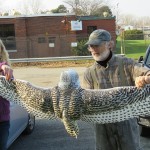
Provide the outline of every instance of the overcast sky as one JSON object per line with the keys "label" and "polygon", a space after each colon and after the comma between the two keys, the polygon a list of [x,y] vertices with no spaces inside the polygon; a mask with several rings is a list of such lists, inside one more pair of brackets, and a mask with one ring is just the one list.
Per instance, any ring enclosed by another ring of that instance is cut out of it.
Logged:
{"label": "overcast sky", "polygon": [[149,10],[150,8],[149,3],[150,1],[148,0],[116,0],[119,4],[118,6],[120,10],[121,13],[132,14],[138,16],[149,16],[150,18],[150,10]]}
{"label": "overcast sky", "polygon": [[[116,6],[118,5],[119,12],[122,14],[131,14],[137,16],[150,16],[149,0],[110,0],[108,1],[113,2],[113,5]],[[0,9],[2,10],[6,9],[6,8],[10,10],[14,9],[19,10],[21,9],[21,5],[23,4],[23,1],[31,1],[29,0],[2,0],[2,5],[1,3]],[[59,5],[64,4],[63,1],[64,0],[41,0],[42,6],[40,7],[44,10],[49,9],[49,10],[57,8]]]}

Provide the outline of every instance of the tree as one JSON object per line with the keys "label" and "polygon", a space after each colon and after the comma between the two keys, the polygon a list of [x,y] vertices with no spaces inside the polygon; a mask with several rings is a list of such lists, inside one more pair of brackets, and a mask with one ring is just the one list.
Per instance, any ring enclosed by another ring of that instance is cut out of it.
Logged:
{"label": "tree", "polygon": [[9,16],[9,13],[8,12],[4,12],[3,15],[4,16]]}
{"label": "tree", "polygon": [[40,14],[50,14],[53,13],[49,10],[41,10]]}
{"label": "tree", "polygon": [[28,0],[24,1],[22,5],[22,9],[24,14],[39,14],[41,12],[40,8],[42,4],[40,0]]}
{"label": "tree", "polygon": [[34,14],[38,14],[40,11],[40,7],[41,1],[39,0],[30,0],[31,2],[31,7],[30,5],[31,10],[33,13]]}
{"label": "tree", "polygon": [[22,15],[21,14],[19,11],[15,11],[13,15],[16,16]]}
{"label": "tree", "polygon": [[90,55],[90,53],[87,49],[87,45],[84,44],[87,42],[87,39],[81,39],[83,40],[78,40],[78,42],[77,47],[73,47],[71,50],[73,54],[73,55],[78,56],[86,56]]}
{"label": "tree", "polygon": [[82,15],[84,16],[92,14],[93,11],[98,10],[98,8],[100,8],[104,5],[106,4],[107,0],[66,0],[63,2],[67,4],[71,7],[70,10],[72,12],[73,12],[77,15]]}
{"label": "tree", "polygon": [[[112,16],[112,12],[108,6],[103,6],[101,7],[96,10],[94,10],[93,13],[92,11],[90,15],[104,17],[111,17]],[[105,13],[105,14],[104,15],[104,13]],[[104,16],[105,15],[107,16]]]}
{"label": "tree", "polygon": [[121,19],[122,17],[122,23],[126,25],[133,25],[135,20],[135,17],[132,15],[122,15]]}
{"label": "tree", "polygon": [[67,8],[63,5],[59,5],[58,8],[54,9],[51,10],[52,13],[67,13],[68,12]]}

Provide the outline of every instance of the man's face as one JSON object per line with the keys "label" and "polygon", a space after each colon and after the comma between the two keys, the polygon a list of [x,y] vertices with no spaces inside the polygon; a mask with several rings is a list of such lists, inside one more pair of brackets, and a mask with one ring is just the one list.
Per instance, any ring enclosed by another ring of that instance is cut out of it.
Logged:
{"label": "man's face", "polygon": [[91,53],[94,59],[94,60],[99,61],[103,61],[108,57],[110,50],[109,51],[110,45],[109,47],[109,42],[102,42],[101,45],[90,45],[89,44],[88,49]]}

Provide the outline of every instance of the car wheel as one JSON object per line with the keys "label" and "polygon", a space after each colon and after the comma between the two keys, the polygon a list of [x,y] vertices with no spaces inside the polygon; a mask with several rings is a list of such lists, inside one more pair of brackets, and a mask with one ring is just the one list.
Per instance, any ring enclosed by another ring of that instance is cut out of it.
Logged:
{"label": "car wheel", "polygon": [[146,137],[150,136],[150,128],[141,126],[139,126],[140,136],[145,137]]}
{"label": "car wheel", "polygon": [[27,135],[32,133],[35,127],[35,116],[33,114],[29,114],[28,124],[26,128],[23,132],[23,134]]}

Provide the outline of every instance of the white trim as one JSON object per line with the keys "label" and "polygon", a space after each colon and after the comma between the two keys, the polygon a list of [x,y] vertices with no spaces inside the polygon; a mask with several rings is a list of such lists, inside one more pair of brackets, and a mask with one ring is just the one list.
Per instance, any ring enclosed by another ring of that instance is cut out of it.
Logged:
{"label": "white trim", "polygon": [[39,14],[29,15],[25,15],[11,16],[13,15],[7,16],[0,16],[0,18],[15,18],[28,17],[35,17],[48,16],[73,16],[76,14],[74,13],[54,13],[50,14]]}
{"label": "white trim", "polygon": [[6,50],[9,52],[17,52],[17,50]]}
{"label": "white trim", "polygon": [[[36,58],[25,58],[11,59],[9,60],[13,63],[22,62],[39,62],[54,61],[59,61],[64,60],[62,61],[67,60],[75,60],[73,61],[80,60],[86,60],[90,59],[91,60],[92,59],[93,61],[93,57],[91,55],[89,56],[68,56],[64,57],[66,56],[62,57],[50,57]],[[117,55],[121,55],[123,57],[126,55],[124,54],[115,54]]]}

